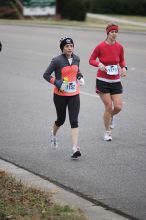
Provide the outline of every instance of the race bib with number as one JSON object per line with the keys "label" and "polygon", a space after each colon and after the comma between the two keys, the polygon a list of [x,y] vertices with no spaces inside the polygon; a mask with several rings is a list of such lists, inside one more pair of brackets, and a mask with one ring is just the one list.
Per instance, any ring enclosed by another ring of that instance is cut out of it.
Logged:
{"label": "race bib with number", "polygon": [[76,91],[76,81],[72,81],[74,82],[69,82],[66,84],[66,88],[65,91],[69,93],[77,92]]}
{"label": "race bib with number", "polygon": [[119,74],[118,67],[117,65],[108,65],[107,67],[106,65],[107,74],[110,75],[118,75]]}

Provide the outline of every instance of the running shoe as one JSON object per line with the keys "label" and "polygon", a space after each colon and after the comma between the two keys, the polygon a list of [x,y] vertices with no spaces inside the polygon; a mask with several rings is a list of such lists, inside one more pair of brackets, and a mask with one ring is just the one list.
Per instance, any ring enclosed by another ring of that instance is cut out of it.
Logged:
{"label": "running shoe", "polygon": [[106,131],[103,138],[105,142],[106,141],[112,141],[111,131]]}
{"label": "running shoe", "polygon": [[51,131],[51,148],[56,149],[58,146],[58,144],[56,136],[53,135],[53,131]]}
{"label": "running shoe", "polygon": [[113,129],[115,128],[115,121],[113,116],[111,119],[110,128]]}
{"label": "running shoe", "polygon": [[73,150],[71,157],[71,158],[76,159],[81,156],[81,153],[79,147],[73,147],[72,152]]}

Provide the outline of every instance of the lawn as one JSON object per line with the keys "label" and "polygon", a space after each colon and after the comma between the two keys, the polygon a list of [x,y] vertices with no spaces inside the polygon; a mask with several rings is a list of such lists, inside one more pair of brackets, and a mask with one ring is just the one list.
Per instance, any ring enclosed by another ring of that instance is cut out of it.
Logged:
{"label": "lawn", "polygon": [[53,194],[51,193],[42,191],[35,188],[28,187],[24,185],[23,185],[21,181],[17,181],[15,178],[10,176],[3,171],[0,171],[0,220],[87,220],[81,210],[75,210],[66,205],[64,206],[58,205],[60,204],[55,204],[52,202],[52,198]]}

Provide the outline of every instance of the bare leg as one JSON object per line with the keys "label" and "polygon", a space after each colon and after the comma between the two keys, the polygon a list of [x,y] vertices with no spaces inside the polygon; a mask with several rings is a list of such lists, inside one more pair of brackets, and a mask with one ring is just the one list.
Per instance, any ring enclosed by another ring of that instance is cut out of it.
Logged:
{"label": "bare leg", "polygon": [[106,94],[100,94],[100,97],[104,104],[105,108],[104,114],[103,116],[104,124],[106,131],[110,131],[110,125],[112,114],[112,99],[110,94],[108,93],[104,93]]}
{"label": "bare leg", "polygon": [[56,134],[59,128],[59,127],[55,125],[57,124],[54,123],[52,132],[51,137],[51,146],[54,150],[55,149],[58,147],[57,137],[56,139]]}
{"label": "bare leg", "polygon": [[57,132],[59,128],[60,127],[56,126],[55,122],[53,128],[53,135],[56,136]]}
{"label": "bare leg", "polygon": [[113,103],[112,117],[117,114],[122,110],[123,103],[122,102],[122,95],[120,94],[116,94],[111,96]]}
{"label": "bare leg", "polygon": [[73,153],[71,157],[73,158],[77,158],[81,156],[80,148],[78,146],[78,137],[79,129],[77,128],[71,128],[71,133],[72,139],[73,149],[72,147]]}
{"label": "bare leg", "polygon": [[72,144],[74,146],[78,146],[78,138],[79,128],[72,128],[71,130]]}

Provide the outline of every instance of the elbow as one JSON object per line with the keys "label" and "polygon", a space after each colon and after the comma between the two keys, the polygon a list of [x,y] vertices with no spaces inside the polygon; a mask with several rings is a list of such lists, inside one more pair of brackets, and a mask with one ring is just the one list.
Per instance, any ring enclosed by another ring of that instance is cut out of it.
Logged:
{"label": "elbow", "polygon": [[46,77],[46,73],[44,73],[43,76],[44,79],[48,78]]}
{"label": "elbow", "polygon": [[94,61],[90,59],[89,62],[90,65],[94,65]]}
{"label": "elbow", "polygon": [[43,76],[43,78],[47,81],[49,81],[46,73],[44,73]]}
{"label": "elbow", "polygon": [[90,59],[88,60],[90,61],[88,61],[91,66],[91,62],[92,63]]}

